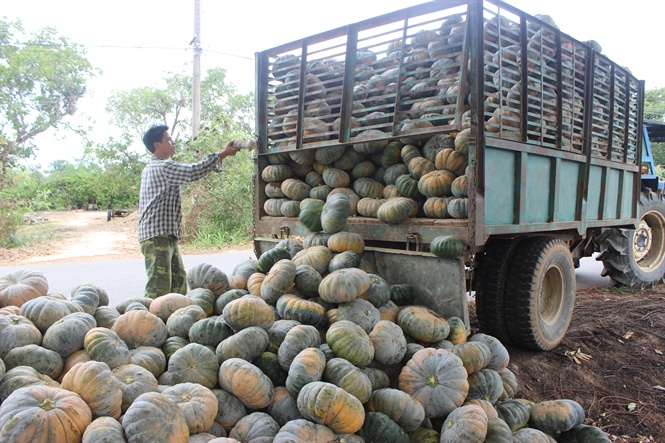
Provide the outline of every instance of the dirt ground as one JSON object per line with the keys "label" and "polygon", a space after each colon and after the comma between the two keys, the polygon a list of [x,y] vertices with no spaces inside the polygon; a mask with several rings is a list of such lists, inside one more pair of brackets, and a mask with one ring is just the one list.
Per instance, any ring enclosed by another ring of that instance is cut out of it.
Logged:
{"label": "dirt ground", "polygon": [[[577,293],[576,307],[570,328],[562,343],[552,351],[536,353],[508,346],[511,357],[510,369],[516,374],[520,387],[517,395],[535,402],[560,398],[574,399],[584,407],[587,415],[586,423],[600,427],[616,442],[665,442],[665,312],[665,285],[651,290],[634,292],[618,288],[598,288],[582,290]],[[10,250],[0,249],[0,265],[26,265],[40,263],[137,258],[141,255],[136,239],[136,213],[123,217],[114,217],[107,221],[107,211],[70,211],[66,212],[48,212],[36,214],[35,225],[24,229],[47,226],[48,238],[36,245]],[[472,300],[469,306],[472,328],[476,327],[475,316],[475,305]],[[185,248],[184,253],[205,253],[199,250],[192,251]]]}

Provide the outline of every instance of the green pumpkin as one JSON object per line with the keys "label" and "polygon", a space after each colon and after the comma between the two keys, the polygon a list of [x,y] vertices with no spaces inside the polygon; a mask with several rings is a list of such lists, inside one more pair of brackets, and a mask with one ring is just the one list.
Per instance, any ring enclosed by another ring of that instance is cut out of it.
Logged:
{"label": "green pumpkin", "polygon": [[423,157],[415,157],[408,163],[408,167],[409,173],[414,180],[420,180],[424,176],[432,172],[436,169],[435,165],[427,159]]}
{"label": "green pumpkin", "polygon": [[385,414],[381,412],[368,412],[365,416],[365,420],[358,434],[363,438],[366,443],[383,443],[387,442],[396,443],[409,443],[409,437],[405,430],[401,427],[393,420]]}
{"label": "green pumpkin", "polygon": [[397,224],[411,217],[417,207],[415,201],[409,198],[403,197],[395,197],[387,200],[380,206],[377,212],[377,218],[382,222],[388,224]]}
{"label": "green pumpkin", "polygon": [[334,353],[340,358],[344,358],[359,368],[363,368],[369,365],[374,357],[374,347],[367,333],[359,326],[347,320],[340,320],[331,325],[326,333],[326,341]]}
{"label": "green pumpkin", "polygon": [[398,141],[391,141],[386,146],[382,152],[381,159],[381,165],[388,169],[391,166],[396,164],[401,163],[401,150],[404,145]]}
{"label": "green pumpkin", "polygon": [[383,195],[384,185],[373,179],[364,177],[356,180],[353,185],[353,188],[358,195],[362,198],[373,198],[378,199]]}
{"label": "green pumpkin", "polygon": [[329,263],[333,256],[333,254],[327,246],[312,246],[305,249],[294,256],[293,261],[296,266],[307,265],[311,266],[322,275],[327,272]]}
{"label": "green pumpkin", "polygon": [[388,185],[394,185],[399,177],[403,175],[408,175],[408,166],[403,163],[398,163],[391,166],[387,167],[384,173],[384,182]]}
{"label": "green pumpkin", "polygon": [[452,182],[451,187],[451,192],[453,196],[459,198],[463,198],[468,197],[468,191],[469,179],[467,175],[460,175]]}
{"label": "green pumpkin", "polygon": [[281,182],[289,178],[293,177],[293,170],[288,165],[284,164],[279,164],[275,165],[269,165],[265,167],[261,173],[261,178],[266,182]]}
{"label": "green pumpkin", "polygon": [[297,321],[281,319],[276,321],[270,329],[268,329],[269,341],[267,351],[277,354],[279,348],[289,330],[294,327],[301,324]]}
{"label": "green pumpkin", "polygon": [[550,443],[553,441],[552,437],[545,433],[539,430],[531,428],[523,428],[513,433],[513,443]]}
{"label": "green pumpkin", "polygon": [[324,205],[324,201],[315,201],[305,206],[300,208],[299,218],[300,222],[311,232],[318,232],[322,230],[321,219],[321,215]]}
{"label": "green pumpkin", "polygon": [[330,303],[345,303],[353,301],[368,290],[371,283],[368,274],[361,270],[356,268],[349,268],[347,269],[342,269],[332,272],[323,278],[319,286],[319,294],[322,299]]}
{"label": "green pumpkin", "polygon": [[336,188],[347,187],[350,183],[350,178],[349,174],[345,171],[337,168],[328,168],[323,171],[322,177],[324,181],[324,183],[332,188]]}
{"label": "green pumpkin", "polygon": [[296,267],[296,275],[294,279],[294,283],[297,290],[303,297],[309,298],[318,296],[318,288],[323,277],[312,266],[306,265],[301,265]]}
{"label": "green pumpkin", "polygon": [[326,321],[326,311],[324,307],[313,301],[302,298],[292,294],[285,294],[278,299],[276,305],[277,311],[282,319],[287,320],[294,320],[302,324],[311,325],[317,327],[322,327]]}
{"label": "green pumpkin", "polygon": [[296,265],[289,259],[282,259],[273,265],[261,284],[260,290],[262,299],[271,304],[275,304],[279,298],[289,290],[294,284],[296,273]]}
{"label": "green pumpkin", "polygon": [[456,345],[455,345],[451,351],[461,359],[468,374],[473,374],[484,368],[489,364],[491,357],[491,351],[484,343],[478,342],[468,342]]}
{"label": "green pumpkin", "polygon": [[187,281],[189,289],[204,288],[211,290],[217,297],[230,289],[228,278],[224,272],[210,264],[202,263],[195,266],[187,271]]}
{"label": "green pumpkin", "polygon": [[370,288],[364,293],[359,296],[368,301],[378,308],[386,304],[390,299],[390,286],[380,275],[369,273],[368,275],[370,279]]}
{"label": "green pumpkin", "polygon": [[471,131],[470,127],[459,132],[455,138],[455,147],[456,151],[463,155],[468,155],[469,145],[469,139]]}
{"label": "green pumpkin", "polygon": [[417,429],[425,420],[425,411],[421,403],[416,399],[410,395],[397,389],[387,388],[373,391],[371,397],[367,405],[369,411],[381,412],[385,414],[393,420],[407,432],[411,432]]}
{"label": "green pumpkin", "polygon": [[513,432],[514,432],[524,427],[528,424],[530,413],[530,408],[527,403],[519,399],[514,399],[512,400],[504,401],[496,405],[495,407],[500,418],[505,421]]}
{"label": "green pumpkin", "polygon": [[350,302],[340,304],[337,309],[337,320],[347,320],[352,322],[361,327],[366,332],[369,334],[380,319],[380,312],[369,302],[360,298],[358,298]]}
{"label": "green pumpkin", "polygon": [[409,284],[394,284],[390,286],[390,300],[394,303],[399,306],[404,306],[409,305],[414,303],[415,297],[415,291],[413,286]]}
{"label": "green pumpkin", "polygon": [[468,218],[468,198],[454,198],[449,200],[447,204],[447,210],[452,218],[460,219],[464,219]]}
{"label": "green pumpkin", "polygon": [[563,433],[559,439],[559,443],[610,443],[611,441],[601,429],[594,426],[581,424]]}
{"label": "green pumpkin", "polygon": [[324,372],[323,379],[343,389],[355,397],[363,404],[367,402],[372,394],[372,384],[369,377],[358,368],[343,358],[337,358],[335,357],[327,361]]}
{"label": "green pumpkin", "polygon": [[379,151],[387,146],[389,142],[387,139],[387,134],[377,129],[369,129],[359,133],[356,137],[353,138],[353,149],[362,154],[370,154]]}
{"label": "green pumpkin", "polygon": [[348,197],[343,193],[329,195],[327,200],[323,207],[321,214],[321,225],[324,232],[331,234],[341,231],[345,226],[348,218],[351,213],[351,205]]}
{"label": "green pumpkin", "polygon": [[285,203],[289,201],[287,198],[272,198],[265,201],[263,208],[266,214],[266,215],[274,217],[279,217],[283,216],[282,207]]}
{"label": "green pumpkin", "polygon": [[379,198],[376,199],[372,198],[362,198],[358,203],[357,207],[357,211],[360,216],[367,217],[376,218],[379,207],[385,202],[385,199]]}
{"label": "green pumpkin", "polygon": [[431,218],[438,219],[442,219],[451,218],[451,217],[447,210],[447,206],[450,199],[449,197],[429,197],[425,202],[423,206],[423,211],[426,217]]}
{"label": "green pumpkin", "polygon": [[355,188],[355,184],[359,178],[371,178],[375,174],[377,169],[374,163],[370,161],[364,161],[354,166],[351,172],[351,177],[354,181],[354,190]]}
{"label": "green pumpkin", "polygon": [[408,306],[399,311],[397,322],[406,334],[421,342],[430,343],[435,343],[445,339],[449,335],[450,328],[446,320],[434,311],[424,306]]}
{"label": "green pumpkin", "polygon": [[244,289],[232,289],[219,296],[215,302],[214,313],[217,315],[221,315],[225,306],[232,301],[240,298],[249,293]]}
{"label": "green pumpkin", "polygon": [[470,443],[483,443],[488,429],[488,419],[483,409],[475,405],[461,406],[452,411],[446,418],[441,430],[441,442],[456,441]]}
{"label": "green pumpkin", "polygon": [[282,191],[288,199],[300,201],[310,196],[311,186],[304,182],[298,179],[290,178],[283,181],[281,187]]}
{"label": "green pumpkin", "polygon": [[405,174],[400,176],[396,178],[395,184],[398,190],[402,196],[410,198],[415,198],[420,195],[418,188],[418,180],[409,175],[410,174]]}
{"label": "green pumpkin", "polygon": [[[310,420],[327,426],[337,434],[352,434],[359,430],[363,424],[365,418],[365,414],[362,403],[357,399],[342,389],[330,383],[315,381],[304,386],[298,395],[297,401],[298,409],[304,417]],[[314,440],[296,440],[300,441],[316,441]]]}
{"label": "green pumpkin", "polygon": [[584,409],[577,402],[567,399],[554,400],[546,401],[533,405],[530,411],[529,426],[542,431],[550,435],[558,435],[563,432],[567,431],[583,423],[585,416]]}
{"label": "green pumpkin", "polygon": [[244,360],[251,361],[260,355],[267,348],[269,341],[268,334],[265,329],[259,327],[253,326],[241,330],[222,341],[216,348],[215,352],[217,359],[220,364],[224,361],[233,358],[240,358]]}
{"label": "green pumpkin", "polygon": [[264,252],[259,258],[257,262],[257,269],[264,274],[268,274],[273,265],[279,261],[285,259],[287,260],[291,258],[290,252],[285,249],[275,247]]}
{"label": "green pumpkin", "polygon": [[[281,188],[281,182],[270,182],[265,184],[264,193],[268,199],[281,199],[286,197]],[[266,209],[265,207],[264,205],[264,209]]]}
{"label": "green pumpkin", "polygon": [[293,200],[289,200],[282,203],[280,207],[280,211],[282,216],[287,217],[294,218],[298,217],[300,210],[300,205],[298,201]]}
{"label": "green pumpkin", "polygon": [[333,189],[333,188],[327,185],[323,184],[318,186],[312,187],[310,192],[309,197],[313,199],[321,200],[322,202],[326,200],[327,197]]}
{"label": "green pumpkin", "polygon": [[224,340],[234,334],[233,331],[224,321],[219,321],[215,318],[207,317],[209,318],[202,319],[193,324],[189,330],[188,333],[189,342],[211,347],[215,348]]}
{"label": "green pumpkin", "polygon": [[430,244],[430,251],[439,258],[446,259],[455,259],[461,256],[465,249],[464,242],[457,237],[449,235],[435,237]]}
{"label": "green pumpkin", "polygon": [[486,400],[493,404],[497,402],[503,392],[503,383],[499,374],[491,369],[485,368],[468,375],[469,387],[469,392],[467,396],[467,400],[480,399]]}
{"label": "green pumpkin", "polygon": [[318,330],[314,326],[308,325],[298,325],[289,329],[279,347],[277,352],[279,364],[287,372],[294,358],[303,350],[307,348],[318,348],[321,344],[321,337]]}
{"label": "green pumpkin", "polygon": [[289,366],[288,373],[285,386],[289,392],[293,397],[297,397],[303,387],[311,383],[320,381],[324,373],[326,362],[325,356],[321,350],[317,348],[311,347],[303,350],[296,355]]}
{"label": "green pumpkin", "polygon": [[449,171],[443,170],[434,170],[422,176],[418,182],[418,189],[419,193],[427,197],[440,197],[449,196],[451,193],[451,188],[452,184],[455,180],[454,174]]}
{"label": "green pumpkin", "polygon": [[[309,235],[303,239],[303,248],[306,249],[315,246],[327,246],[327,241],[331,234],[320,232],[316,232]],[[320,220],[320,215],[319,218]]]}

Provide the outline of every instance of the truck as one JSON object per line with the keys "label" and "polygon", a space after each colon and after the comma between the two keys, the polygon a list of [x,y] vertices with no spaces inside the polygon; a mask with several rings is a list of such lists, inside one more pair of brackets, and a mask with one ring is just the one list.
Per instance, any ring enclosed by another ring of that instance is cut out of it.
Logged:
{"label": "truck", "polygon": [[[644,82],[604,55],[598,42],[579,41],[560,30],[548,15],[530,15],[500,0],[438,0],[410,7],[297,40],[256,53],[256,150],[254,189],[254,246],[257,257],[282,242],[318,236],[303,225],[298,214],[311,198],[325,200],[335,193],[344,193],[353,204],[345,229],[364,238],[363,263],[391,284],[406,284],[415,287],[415,301],[447,317],[459,317],[469,327],[468,296],[474,295],[480,330],[510,344],[537,350],[552,350],[563,338],[571,320],[576,291],[575,268],[581,258],[594,256],[604,264],[604,274],[633,289],[661,284],[665,270],[665,208],[661,181],[655,174],[649,143],[649,132],[662,133],[662,125],[643,123]],[[456,256],[435,256],[430,245],[440,237],[460,239],[464,251]],[[392,207],[402,208],[402,218],[383,216]]]}

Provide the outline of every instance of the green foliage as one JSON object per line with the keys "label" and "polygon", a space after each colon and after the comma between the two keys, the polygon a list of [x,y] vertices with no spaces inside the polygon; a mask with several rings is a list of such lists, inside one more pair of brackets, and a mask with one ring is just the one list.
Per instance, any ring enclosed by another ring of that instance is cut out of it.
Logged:
{"label": "green foliage", "polygon": [[660,121],[665,121],[665,88],[655,89],[657,88],[645,91],[644,108],[644,119],[650,119]]}

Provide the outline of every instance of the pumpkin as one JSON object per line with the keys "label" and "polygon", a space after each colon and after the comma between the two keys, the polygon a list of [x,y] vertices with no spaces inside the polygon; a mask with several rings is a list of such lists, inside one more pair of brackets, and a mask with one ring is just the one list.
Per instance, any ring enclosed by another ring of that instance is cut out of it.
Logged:
{"label": "pumpkin", "polygon": [[[264,279],[267,275],[260,272],[258,272],[251,275],[248,280],[247,285],[247,289],[250,294],[260,298],[260,288]],[[224,308],[229,303],[234,300],[242,297],[233,298],[232,296],[233,300],[229,300],[224,304]],[[220,314],[224,311],[222,310]],[[247,295],[243,294],[242,296]]]}
{"label": "pumpkin", "polygon": [[411,216],[416,205],[412,199],[404,197],[395,197],[387,200],[380,206],[377,212],[377,217],[381,222],[389,224],[397,224],[405,220]]}
{"label": "pumpkin", "polygon": [[371,411],[384,413],[406,431],[409,432],[416,430],[422,424],[425,419],[425,411],[421,403],[416,399],[410,395],[397,389],[388,388],[384,388],[373,391],[368,403],[368,410]]}
{"label": "pumpkin", "polygon": [[262,282],[260,291],[262,299],[266,302],[274,305],[278,299],[289,290],[294,283],[296,274],[296,266],[290,259],[282,259],[275,264],[268,273],[266,277]]}
{"label": "pumpkin", "polygon": [[90,424],[92,416],[89,408],[78,394],[63,389],[46,386],[29,386],[13,392],[0,406],[0,441],[7,442],[17,442],[26,441],[26,436],[31,442],[70,441],[80,441],[86,427]]}
{"label": "pumpkin", "polygon": [[569,430],[583,423],[585,416],[584,409],[578,403],[573,400],[565,399],[560,399],[541,402],[536,404],[531,407],[529,421],[529,426],[542,431],[550,435],[557,436],[561,433]]}
{"label": "pumpkin", "polygon": [[59,299],[53,296],[43,296],[27,301],[21,306],[20,314],[30,320],[43,334],[52,324],[69,314],[83,311],[77,304],[63,299]]}
{"label": "pumpkin", "polygon": [[277,395],[277,386],[284,387],[288,373],[282,369],[279,363],[277,354],[272,352],[264,351],[251,362],[260,369],[265,374],[269,377],[276,389],[276,395]]}
{"label": "pumpkin", "polygon": [[435,165],[438,170],[446,170],[452,173],[456,176],[464,175],[465,170],[468,165],[468,158],[457,151],[449,148],[447,148],[440,151],[437,155],[435,161]]}
{"label": "pumpkin", "polygon": [[219,269],[207,263],[202,263],[190,268],[187,272],[187,281],[189,289],[204,288],[211,290],[217,297],[230,289],[227,275]]}
{"label": "pumpkin", "polygon": [[23,316],[17,315],[9,314],[7,315],[0,315],[0,358],[4,358],[9,351],[14,348],[32,344],[38,345],[42,343],[42,334],[32,322]]}
{"label": "pumpkin", "polygon": [[352,139],[353,145],[352,144],[354,150],[362,154],[370,154],[378,151],[387,146],[389,142],[387,134],[377,129],[368,129],[361,132]]}
{"label": "pumpkin", "polygon": [[378,308],[386,304],[390,299],[390,286],[380,275],[369,273],[368,276],[370,279],[370,285],[367,291],[360,295],[360,297],[368,301]]}
{"label": "pumpkin", "polygon": [[312,382],[303,387],[298,395],[297,404],[299,410],[304,417],[317,423],[326,425],[335,433],[354,433],[362,427],[365,417],[365,413],[362,404],[359,400],[342,389],[330,383],[322,382]]}
{"label": "pumpkin", "polygon": [[28,366],[18,366],[7,371],[4,376],[0,381],[0,402],[4,402],[13,392],[21,388],[36,385],[43,385],[55,387],[60,387],[59,383],[55,381],[46,375],[41,374],[33,368]]}
{"label": "pumpkin", "polygon": [[[327,197],[333,189],[333,188],[327,185],[323,184],[323,185],[313,187],[310,192],[309,197],[312,199],[321,200],[323,204]],[[302,204],[305,200],[302,200],[300,208],[302,210],[303,207]]]}
{"label": "pumpkin", "polygon": [[158,387],[158,382],[154,375],[147,370],[137,365],[129,364],[117,367],[112,370],[113,376],[118,380],[120,389],[122,393],[122,402],[121,409],[123,413],[127,411],[127,408],[135,401],[137,397],[144,393],[157,391]]}
{"label": "pumpkin", "polygon": [[414,431],[410,435],[410,443],[440,443],[440,433],[436,430],[423,427],[420,427]]}
{"label": "pumpkin", "polygon": [[[247,290],[241,289],[231,289],[218,297],[215,302],[214,310],[214,314],[221,315],[225,306],[232,301],[240,298],[249,293]],[[260,296],[260,287],[262,283],[263,279],[265,279],[265,274],[259,273],[257,272],[251,275],[255,275],[256,283]],[[249,284],[249,279],[253,276],[248,277],[248,282]],[[259,275],[261,278],[259,279]]]}
{"label": "pumpkin", "polygon": [[175,384],[188,382],[197,383],[209,388],[213,388],[217,382],[219,364],[216,357],[215,352],[205,346],[193,343],[189,343],[175,351],[168,360],[168,371],[171,375]]}
{"label": "pumpkin", "polygon": [[453,316],[446,319],[450,327],[450,331],[448,336],[446,339],[454,345],[466,343],[468,335],[469,335],[465,324],[463,320],[458,317]]}
{"label": "pumpkin", "polygon": [[501,378],[503,387],[501,396],[499,400],[505,401],[514,398],[517,392],[518,388],[518,383],[515,374],[507,368],[498,371]]}
{"label": "pumpkin", "polygon": [[94,316],[97,326],[106,328],[111,329],[113,324],[120,314],[114,307],[106,306],[101,306],[96,309]]}
{"label": "pumpkin", "polygon": [[303,249],[303,246],[301,241],[297,239],[293,238],[287,238],[282,240],[275,245],[275,247],[284,249],[288,251],[291,257],[294,257],[297,253]]}
{"label": "pumpkin", "polygon": [[350,178],[349,174],[345,171],[337,168],[329,167],[323,171],[322,176],[324,183],[332,188],[347,187],[350,183]]}
{"label": "pumpkin", "polygon": [[58,353],[34,344],[31,344],[14,348],[7,353],[3,359],[7,369],[11,369],[18,366],[27,366],[32,367],[40,373],[48,376],[54,379],[58,378],[62,372],[63,368],[63,359]]}
{"label": "pumpkin", "polygon": [[[363,161],[354,166],[351,172],[351,177],[354,181],[354,190],[356,181],[361,178],[371,178],[376,172],[376,168],[375,164],[370,161]],[[360,195],[358,190],[355,191]]]}
{"label": "pumpkin", "polygon": [[280,424],[268,414],[263,412],[253,412],[239,420],[229,434],[229,438],[235,439],[240,442],[255,442],[272,441],[280,428]]}
{"label": "pumpkin", "polygon": [[163,394],[179,407],[183,414],[191,435],[207,431],[213,424],[218,411],[218,404],[217,399],[210,389],[195,383],[182,383],[169,387],[162,391]]}
{"label": "pumpkin", "polygon": [[317,348],[306,348],[295,356],[289,368],[285,386],[289,392],[293,397],[297,397],[301,389],[306,385],[315,382],[320,381],[324,372],[326,364],[326,360],[325,356],[321,350]]}
{"label": "pumpkin", "polygon": [[[395,184],[398,177],[408,174],[408,166],[402,163],[398,163],[387,168],[384,173],[384,182],[388,185]],[[385,191],[384,196],[385,198]]]}
{"label": "pumpkin", "polygon": [[[168,319],[166,323],[166,329],[169,336],[179,336],[184,338],[188,338],[189,331],[193,324],[200,320],[206,318],[206,314],[200,306],[193,304],[195,305],[186,306],[175,311]],[[161,346],[163,342],[158,345]]]}
{"label": "pumpkin", "polygon": [[346,224],[347,219],[351,213],[351,205],[348,197],[344,194],[330,194],[326,202],[323,207],[321,214],[321,225],[325,233],[333,234],[342,230]]}
{"label": "pumpkin", "polygon": [[269,343],[267,351],[272,352],[276,354],[280,346],[289,330],[294,327],[301,324],[297,321],[281,319],[275,322],[271,328],[267,331],[269,336]]}
{"label": "pumpkin", "polygon": [[124,300],[117,304],[115,308],[120,314],[124,313],[129,305],[133,303],[137,303],[137,302],[142,304],[149,309],[150,306],[153,300],[152,298],[144,297],[133,297]]}
{"label": "pumpkin", "polygon": [[165,355],[161,349],[154,347],[143,346],[138,348],[130,350],[130,355],[131,363],[144,368],[153,374],[157,378],[166,370],[166,359]]}
{"label": "pumpkin", "polygon": [[295,286],[299,293],[305,297],[316,297],[318,294],[318,288],[323,277],[312,266],[306,265],[301,265],[296,267],[296,274],[294,281]]}
{"label": "pumpkin", "polygon": [[359,269],[352,268],[342,269],[332,272],[323,278],[319,286],[319,294],[322,299],[331,303],[344,303],[353,301],[368,290],[371,283],[368,274]]}
{"label": "pumpkin", "polygon": [[155,315],[165,323],[171,314],[173,314],[178,309],[195,304],[194,300],[184,295],[176,293],[170,293],[156,298],[150,305],[149,312]]}
{"label": "pumpkin", "polygon": [[345,171],[350,171],[359,163],[364,160],[364,154],[361,153],[354,150],[352,146],[349,146],[341,157],[333,163],[333,166],[338,169]]}
{"label": "pumpkin", "polygon": [[423,211],[425,215],[429,218],[442,219],[451,217],[447,210],[447,204],[450,199],[446,197],[429,197],[426,201],[423,206]]}
{"label": "pumpkin", "polygon": [[563,433],[562,434],[559,440],[562,443],[610,443],[611,441],[601,429],[594,426],[581,424]]}
{"label": "pumpkin", "polygon": [[380,314],[377,308],[376,308],[369,302],[360,298],[357,298],[351,302],[339,304],[337,311],[337,320],[347,320],[352,322],[361,327],[366,332],[369,334],[380,319]]}
{"label": "pumpkin", "polygon": [[327,361],[323,376],[324,381],[329,382],[341,388],[358,399],[363,404],[368,401],[372,392],[372,384],[368,376],[355,366],[343,358],[332,357]]}
{"label": "pumpkin", "polygon": [[376,218],[377,212],[379,208],[386,200],[379,198],[363,198],[358,202],[357,209],[358,214],[365,217],[369,217]]}
{"label": "pumpkin", "polygon": [[168,337],[161,349],[165,356],[168,362],[170,358],[177,350],[182,348],[188,344],[190,344],[188,340],[184,338],[175,336],[176,337]]}
{"label": "pumpkin", "polygon": [[400,308],[393,302],[389,300],[383,305],[378,308],[380,313],[381,320],[387,320],[396,323],[397,321],[397,316],[399,312]]}
{"label": "pumpkin", "polygon": [[222,427],[222,431],[230,431],[241,418],[247,415],[247,410],[240,400],[232,394],[222,389],[212,389],[212,392],[217,399],[218,405],[218,412],[213,427],[218,426]]}
{"label": "pumpkin", "polygon": [[488,419],[483,409],[475,405],[461,406],[452,411],[446,418],[442,427],[440,437],[442,442],[453,441],[458,441],[467,443],[481,443],[485,441],[485,437],[488,429]]}
{"label": "pumpkin", "polygon": [[451,192],[453,196],[459,198],[463,198],[468,197],[468,193],[469,179],[467,175],[461,175],[455,179],[451,185]]}
{"label": "pumpkin", "polygon": [[186,420],[180,408],[166,395],[156,392],[146,392],[138,397],[129,407],[123,417],[122,422],[126,438],[130,442],[148,441],[168,443],[186,442],[189,438],[189,431]]}
{"label": "pumpkin", "polygon": [[215,318],[210,317],[202,319],[193,324],[188,332],[188,336],[189,342],[209,346],[216,348],[221,342],[233,334],[233,330],[223,321],[219,321]]}
{"label": "pumpkin", "polygon": [[337,160],[342,157],[346,149],[345,145],[340,145],[334,146],[320,148],[316,149],[314,154],[315,160],[319,163],[323,165],[329,165],[333,163]]}
{"label": "pumpkin", "polygon": [[449,200],[447,204],[447,210],[451,217],[458,219],[463,219],[468,218],[468,198],[454,198]]}
{"label": "pumpkin", "polygon": [[374,357],[377,362],[386,365],[393,365],[399,363],[403,359],[406,352],[407,341],[401,328],[396,324],[392,322],[384,320],[380,320],[375,325],[369,334],[370,339],[373,344],[375,352]]}
{"label": "pumpkin", "polygon": [[236,396],[247,408],[254,409],[259,409],[267,407],[272,401],[274,396],[274,388],[270,379],[251,363],[234,357],[223,362],[219,369],[219,383],[221,387]]}
{"label": "pumpkin", "polygon": [[281,182],[289,178],[293,177],[293,171],[288,165],[284,164],[272,164],[266,166],[261,172],[261,178],[266,182]]}
{"label": "pumpkin", "polygon": [[[161,319],[148,311],[130,311],[119,316],[114,323],[112,329],[127,345],[131,349],[141,346],[146,346],[161,347],[168,336],[167,327]],[[202,309],[197,304],[180,309],[196,309],[199,314],[205,316]],[[188,335],[181,335],[185,337]]]}
{"label": "pumpkin", "polygon": [[455,175],[451,172],[446,170],[434,170],[421,177],[417,185],[418,192],[427,197],[441,197],[451,195],[451,186],[455,179]]}
{"label": "pumpkin", "polygon": [[385,414],[381,412],[368,412],[365,416],[365,420],[358,434],[363,438],[366,443],[381,443],[385,442],[398,443],[409,443],[409,438],[407,433],[393,420]]}
{"label": "pumpkin", "polygon": [[463,404],[469,389],[469,384],[467,380],[467,374],[461,360],[451,352],[441,349],[425,348],[416,352],[401,370],[398,379],[399,389],[413,396],[423,405],[427,417],[442,417],[451,413],[454,409]]}
{"label": "pumpkin", "polygon": [[304,299],[292,294],[285,294],[279,298],[276,305],[277,311],[282,319],[289,320],[295,320],[302,324],[311,325],[319,328],[325,324],[326,316],[326,311],[323,306],[313,301]]}
{"label": "pumpkin", "polygon": [[229,277],[229,284],[232,289],[247,289],[247,281],[249,277],[258,270],[257,267],[256,260],[245,260],[245,261],[238,263],[234,268]]}
{"label": "pumpkin", "polygon": [[383,195],[384,185],[375,180],[371,178],[364,177],[356,180],[353,185],[353,188],[358,195],[362,198],[379,198]]}
{"label": "pumpkin", "polygon": [[395,284],[390,286],[390,298],[392,302],[399,306],[409,305],[414,303],[415,297],[415,291],[413,286],[409,284]]}
{"label": "pumpkin", "polygon": [[84,347],[92,360],[103,362],[107,364],[111,369],[129,363],[130,361],[129,349],[124,341],[114,331],[109,329],[96,327],[89,330],[84,337]]}
{"label": "pumpkin", "polygon": [[344,358],[359,368],[363,368],[369,365],[374,357],[374,347],[367,333],[359,326],[347,320],[340,320],[331,325],[326,333],[326,342],[334,353],[340,358]]}
{"label": "pumpkin", "polygon": [[290,328],[284,337],[277,351],[279,364],[287,372],[294,358],[303,350],[307,348],[318,348],[321,344],[321,338],[319,332],[314,326],[308,325],[298,325]]}
{"label": "pumpkin", "polygon": [[281,188],[281,182],[270,182],[265,184],[264,191],[265,195],[270,199],[279,199],[287,197],[283,192]]}
{"label": "pumpkin", "polygon": [[[286,197],[290,199],[300,201],[310,196],[311,186],[304,182],[298,179],[292,178],[288,178],[282,182],[281,188]],[[310,151],[302,151],[305,152],[312,152]]]}
{"label": "pumpkin", "polygon": [[409,173],[414,180],[419,180],[425,175],[435,170],[436,169],[435,164],[423,157],[414,157],[408,164],[408,169]]}
{"label": "pumpkin", "polygon": [[326,426],[322,425],[303,419],[297,419],[288,422],[280,428],[272,443],[290,443],[297,442],[320,443],[328,443],[334,440],[335,436],[332,430]]}
{"label": "pumpkin", "polygon": [[85,430],[82,437],[82,443],[111,443],[125,441],[124,431],[120,422],[115,418],[106,416],[106,417],[95,418]]}
{"label": "pumpkin", "polygon": [[222,315],[224,322],[232,328],[236,332],[252,326],[257,326],[266,330],[272,326],[275,320],[275,315],[271,306],[266,303],[263,299],[249,294],[227,304],[224,308]]}
{"label": "pumpkin", "polygon": [[422,148],[423,156],[429,160],[430,162],[434,163],[436,158],[436,154],[441,150],[447,148],[454,148],[454,137],[448,134],[438,134],[429,138]]}
{"label": "pumpkin", "polygon": [[398,316],[398,323],[405,333],[417,340],[427,343],[435,343],[445,339],[449,335],[450,328],[446,320],[431,309],[423,306],[407,306],[401,310]]}
{"label": "pumpkin", "polygon": [[83,311],[91,315],[93,315],[96,309],[99,305],[100,300],[98,292],[93,286],[79,286],[72,294],[72,301],[81,307]]}
{"label": "pumpkin", "polygon": [[0,278],[0,307],[13,306],[21,307],[26,302],[47,294],[48,292],[48,283],[46,278],[42,272],[23,269],[21,269],[5,274]]}
{"label": "pumpkin", "polygon": [[485,368],[468,375],[469,391],[467,395],[467,400],[480,399],[486,400],[493,404],[499,400],[503,391],[503,383],[499,374],[493,370],[488,368]]}
{"label": "pumpkin", "polygon": [[334,255],[330,261],[328,267],[328,272],[333,272],[338,270],[351,268],[355,268],[359,267],[361,260],[360,256],[358,253],[348,250],[350,251],[344,251]]}
{"label": "pumpkin", "polygon": [[464,252],[465,246],[462,240],[457,237],[449,235],[435,237],[430,244],[430,251],[439,258],[446,259],[455,259],[461,256]]}
{"label": "pumpkin", "polygon": [[299,215],[299,220],[309,231],[314,232],[318,232],[322,230],[321,219],[321,215],[324,205],[323,201],[315,201],[303,207],[301,207]]}
{"label": "pumpkin", "polygon": [[508,366],[509,360],[509,355],[504,345],[496,338],[490,335],[480,333],[476,333],[469,337],[468,341],[481,342],[487,345],[490,350],[492,355],[489,363],[487,367],[496,371],[500,371]]}
{"label": "pumpkin", "polygon": [[527,403],[518,399],[514,399],[501,402],[495,406],[499,417],[507,423],[511,430],[514,432],[526,426],[529,420],[530,414],[530,408]]}
{"label": "pumpkin", "polygon": [[360,196],[351,188],[336,188],[331,191],[329,195],[343,194],[349,199],[350,209],[349,215],[355,215],[357,212],[357,204],[360,200]]}
{"label": "pumpkin", "polygon": [[465,342],[467,343],[456,344],[451,351],[461,359],[468,374],[472,374],[477,372],[484,368],[489,364],[491,357],[491,351],[483,342]]}
{"label": "pumpkin", "polygon": [[289,394],[288,390],[283,386],[277,386],[275,389],[275,394],[273,402],[267,407],[267,413],[278,423],[283,426],[292,420],[302,419],[303,418],[297,407],[297,400]]}
{"label": "pumpkin", "polygon": [[108,416],[118,419],[121,413],[122,399],[122,392],[119,381],[114,377],[110,369],[107,364],[100,362],[90,361],[76,365],[67,372],[63,378],[61,387],[69,391],[76,392],[86,403],[90,409],[93,418]]}
{"label": "pumpkin", "polygon": [[531,428],[523,428],[513,433],[513,443],[551,443],[555,441],[552,437],[545,433],[539,430]]}
{"label": "pumpkin", "polygon": [[415,198],[419,195],[418,184],[418,179],[413,178],[410,174],[405,174],[398,177],[395,182],[395,185],[402,196],[410,198]]}

